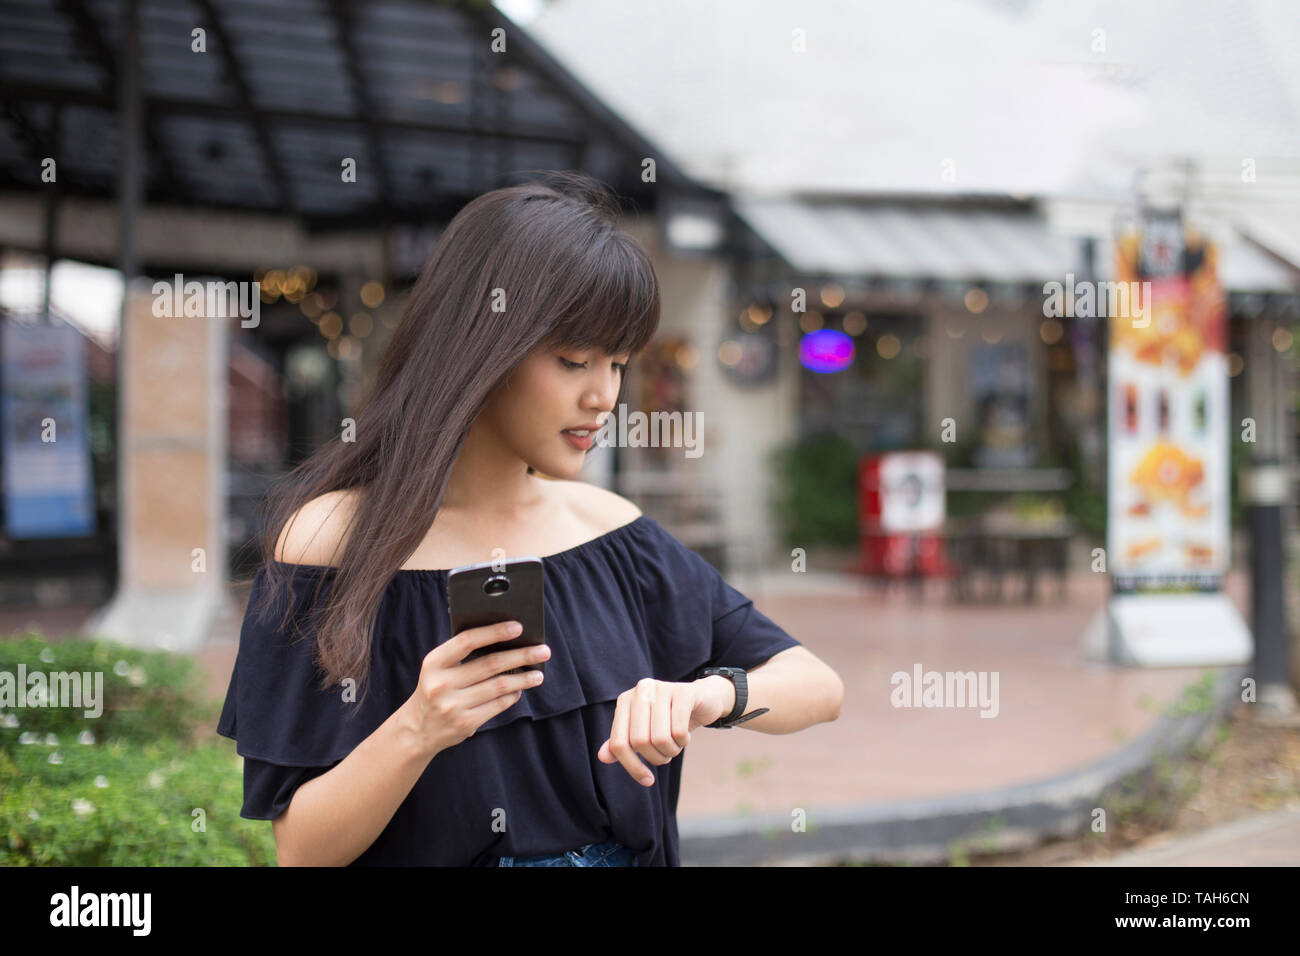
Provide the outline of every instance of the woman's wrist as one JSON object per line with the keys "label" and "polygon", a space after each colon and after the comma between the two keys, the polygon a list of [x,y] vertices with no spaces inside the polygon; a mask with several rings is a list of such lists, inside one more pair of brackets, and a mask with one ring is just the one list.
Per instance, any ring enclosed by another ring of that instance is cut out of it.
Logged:
{"label": "woman's wrist", "polygon": [[437,755],[438,749],[430,750],[424,740],[420,729],[422,724],[419,710],[421,703],[414,694],[389,718],[392,722],[393,738],[405,760],[427,762]]}
{"label": "woman's wrist", "polygon": [[700,679],[696,682],[704,684],[709,688],[709,693],[718,706],[718,714],[720,718],[728,715],[735,706],[735,686],[731,680],[720,675],[711,675]]}

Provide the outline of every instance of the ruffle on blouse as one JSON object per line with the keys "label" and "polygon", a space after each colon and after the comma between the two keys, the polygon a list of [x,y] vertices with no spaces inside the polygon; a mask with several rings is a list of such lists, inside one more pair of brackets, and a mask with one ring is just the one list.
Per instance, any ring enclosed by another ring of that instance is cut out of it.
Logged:
{"label": "ruffle on blouse", "polygon": [[[797,642],[755,608],[749,599],[726,583],[718,571],[645,515],[568,551],[543,557],[545,638],[553,654],[544,664],[544,684],[526,689],[518,702],[479,726],[476,736],[524,719],[540,720],[617,697],[645,677],[668,681],[690,681],[701,666],[724,664],[750,669]],[[320,575],[327,577],[317,601],[328,601],[335,568],[292,565],[294,611],[304,636],[290,641],[293,627],[277,627],[283,610],[282,596],[264,614],[254,613],[267,584],[264,568],[255,575],[235,666],[217,731],[237,741],[237,752],[244,757],[288,767],[328,768],[348,755],[415,692],[424,655],[451,638],[445,570],[400,570],[391,580],[380,606],[371,649],[370,687],[363,702],[344,701],[343,687],[317,690],[312,624],[306,619]]]}

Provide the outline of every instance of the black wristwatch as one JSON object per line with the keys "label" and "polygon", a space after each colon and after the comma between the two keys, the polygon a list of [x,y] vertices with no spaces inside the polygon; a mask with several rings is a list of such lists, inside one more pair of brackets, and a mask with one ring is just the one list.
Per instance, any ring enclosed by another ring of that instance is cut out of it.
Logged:
{"label": "black wristwatch", "polygon": [[730,713],[705,726],[710,728],[727,729],[767,712],[771,709],[764,707],[742,716],[747,703],[748,692],[746,670],[737,667],[719,666],[717,667],[704,667],[696,675],[697,679],[715,675],[725,677],[732,681],[735,689],[735,703]]}

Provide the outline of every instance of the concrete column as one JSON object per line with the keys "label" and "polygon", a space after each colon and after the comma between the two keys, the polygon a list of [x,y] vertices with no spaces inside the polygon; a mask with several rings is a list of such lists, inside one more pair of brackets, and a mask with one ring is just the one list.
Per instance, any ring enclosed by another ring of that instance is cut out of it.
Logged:
{"label": "concrete column", "polygon": [[227,549],[225,534],[229,325],[239,318],[183,315],[154,316],[150,280],[138,280],[129,287],[120,367],[128,386],[120,431],[119,548],[121,573],[117,593],[85,628],[88,635],[109,637],[137,646],[189,651],[203,643],[215,611],[225,596]]}

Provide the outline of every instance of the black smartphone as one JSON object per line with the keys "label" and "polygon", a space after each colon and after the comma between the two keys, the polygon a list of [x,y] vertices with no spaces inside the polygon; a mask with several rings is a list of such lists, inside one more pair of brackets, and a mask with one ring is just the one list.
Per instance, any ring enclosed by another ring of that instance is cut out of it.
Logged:
{"label": "black smartphone", "polygon": [[[512,559],[484,562],[452,569],[448,575],[448,601],[452,636],[467,629],[512,620],[520,621],[524,628],[519,636],[477,648],[466,657],[466,661],[500,651],[545,643],[544,610],[544,573],[541,559],[536,557],[520,557]],[[524,665],[504,673],[517,673],[534,669],[544,672],[543,662]]]}

